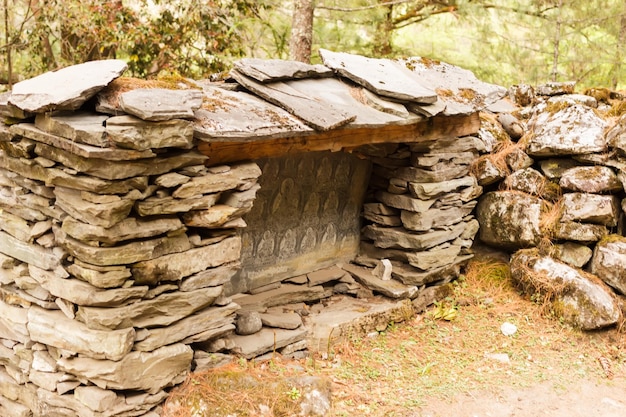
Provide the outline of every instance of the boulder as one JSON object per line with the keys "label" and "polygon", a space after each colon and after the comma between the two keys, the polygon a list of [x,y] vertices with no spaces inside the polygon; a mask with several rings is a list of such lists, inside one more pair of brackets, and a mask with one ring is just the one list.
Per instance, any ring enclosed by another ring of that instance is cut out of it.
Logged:
{"label": "boulder", "polygon": [[503,186],[507,189],[515,190],[536,196],[546,200],[553,201],[558,200],[561,194],[561,190],[559,186],[545,178],[540,172],[532,168],[527,168],[515,172],[507,177],[503,182]]}
{"label": "boulder", "polygon": [[562,188],[576,192],[591,193],[610,193],[622,190],[622,184],[618,179],[616,174],[611,168],[603,166],[581,166],[571,168],[563,172],[559,184]]}
{"label": "boulder", "polygon": [[622,294],[626,294],[626,237],[615,235],[609,235],[601,240],[595,247],[590,267],[590,271]]}
{"label": "boulder", "polygon": [[513,249],[537,245],[543,236],[540,226],[542,213],[548,212],[549,205],[540,198],[516,191],[497,191],[484,194],[479,201],[477,208],[477,218],[480,225],[480,239],[485,243],[492,246]]}
{"label": "boulder", "polygon": [[546,256],[539,255],[536,250],[520,250],[511,257],[511,268],[513,280],[527,291],[541,294],[546,297],[550,295],[554,312],[568,323],[584,330],[592,330],[602,328],[616,324],[622,317],[620,307],[616,297],[608,286],[596,276],[575,268]]}
{"label": "boulder", "polygon": [[559,106],[547,107],[547,109],[538,113],[529,121],[528,128],[533,131],[528,144],[527,153],[531,156],[545,157],[563,155],[573,155],[605,152],[608,148],[608,144],[604,135],[604,130],[607,126],[607,122],[597,115],[592,108],[579,104],[575,104],[556,111]]}
{"label": "boulder", "polygon": [[561,222],[579,222],[597,224],[612,227],[616,226],[620,211],[620,202],[617,197],[608,195],[599,195],[583,193],[568,193],[563,196],[563,214],[561,218]]}

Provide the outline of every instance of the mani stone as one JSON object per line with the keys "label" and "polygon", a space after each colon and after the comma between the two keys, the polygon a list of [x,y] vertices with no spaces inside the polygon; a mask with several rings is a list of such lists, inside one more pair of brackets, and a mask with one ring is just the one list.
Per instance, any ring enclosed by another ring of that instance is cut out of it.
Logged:
{"label": "mani stone", "polygon": [[165,121],[173,119],[186,119],[193,118],[195,110],[201,108],[203,95],[201,91],[193,89],[189,90],[179,90],[155,88],[156,89],[137,89],[122,93],[119,98],[121,108],[127,113],[138,117],[143,120],[150,121]]}
{"label": "mani stone", "polygon": [[45,132],[59,136],[77,142],[99,147],[109,147],[109,142],[105,134],[104,122],[110,116],[100,114],[85,112],[60,112],[48,113],[38,114],[35,119],[35,126]]}
{"label": "mani stone", "polygon": [[524,247],[537,245],[541,239],[542,233],[540,223],[542,213],[547,212],[547,203],[537,197],[514,191],[499,191],[488,193],[482,196],[477,206],[477,219],[480,225],[480,240],[491,246],[517,249]]}
{"label": "mani stone", "polygon": [[527,153],[531,156],[538,156],[543,157],[565,155],[574,155],[605,152],[608,146],[604,133],[607,123],[601,117],[597,116],[593,109],[583,105],[577,104],[552,113],[548,110],[539,113],[529,121],[528,126],[533,132],[527,147]]}
{"label": "mani stone", "polygon": [[611,168],[603,166],[583,166],[571,168],[563,172],[559,184],[561,187],[572,191],[586,193],[601,193],[616,192],[622,190],[622,185],[614,171]]}
{"label": "mani stone", "polygon": [[601,240],[596,246],[594,250],[590,268],[590,272],[596,275],[610,286],[614,288],[622,294],[626,294],[626,238],[618,235],[609,235]]}
{"label": "mani stone", "polygon": [[103,88],[125,71],[127,66],[123,60],[101,60],[88,62],[45,73],[36,77],[18,83],[13,86],[12,93],[8,100],[9,103],[27,112],[40,113],[57,109],[76,110]]}
{"label": "mani stone", "polygon": [[47,310],[32,306],[28,311],[28,327],[32,340],[51,346],[82,354],[89,358],[100,359],[120,360],[130,352],[135,338],[135,331],[132,327],[120,330],[96,330],[88,328],[85,324],[68,318],[61,312],[57,310]]}
{"label": "mani stone", "polygon": [[162,347],[151,352],[131,352],[118,361],[100,360],[85,357],[63,358],[58,360],[59,366],[66,372],[91,382],[102,389],[127,390],[137,390],[146,391],[150,394],[155,394],[166,387],[180,383],[188,372],[193,358],[193,350],[188,346],[180,343]]}
{"label": "mani stone", "polygon": [[178,148],[189,149],[193,147],[193,123],[190,121],[178,119],[155,122],[145,121],[135,117],[126,115],[112,117],[106,120],[106,130],[107,136],[112,143],[122,148],[142,151],[150,149],[167,148]]}
{"label": "mani stone", "polygon": [[519,284],[541,291],[547,287],[554,296],[553,305],[558,314],[567,322],[584,330],[592,330],[614,325],[621,317],[621,311],[614,294],[609,287],[596,276],[545,256],[538,256],[532,249],[519,251],[511,257],[511,268],[513,280]]}
{"label": "mani stone", "polygon": [[611,227],[616,227],[620,211],[619,199],[615,196],[590,194],[584,193],[568,193],[563,196],[563,214],[561,218],[561,222],[578,222],[598,224]]}

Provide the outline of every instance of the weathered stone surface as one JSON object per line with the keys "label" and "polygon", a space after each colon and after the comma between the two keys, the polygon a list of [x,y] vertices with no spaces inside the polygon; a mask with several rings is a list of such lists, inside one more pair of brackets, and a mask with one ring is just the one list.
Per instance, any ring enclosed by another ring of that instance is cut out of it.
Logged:
{"label": "weathered stone surface", "polygon": [[424,200],[428,200],[457,190],[461,188],[472,187],[478,186],[475,178],[471,176],[461,178],[437,183],[421,183],[409,182],[408,187],[412,196]]}
{"label": "weathered stone surface", "polygon": [[601,240],[595,247],[592,260],[590,266],[590,272],[596,275],[606,283],[618,291],[622,294],[626,294],[626,238],[618,235],[609,235]]}
{"label": "weathered stone surface", "polygon": [[100,147],[106,147],[110,145],[105,135],[104,121],[110,116],[100,114],[85,112],[57,112],[51,113],[47,112],[42,114],[38,114],[35,119],[35,126],[45,132],[56,135],[78,142]]}
{"label": "weathered stone surface", "polygon": [[95,225],[83,223],[71,217],[66,217],[62,224],[62,230],[70,236],[82,242],[89,242],[94,241],[112,245],[124,241],[154,237],[163,234],[183,229],[183,223],[176,217],[163,217],[146,219],[130,217],[127,217],[111,227],[107,228]]}
{"label": "weathered stone surface", "polygon": [[425,311],[427,307],[453,294],[454,292],[454,287],[449,283],[445,284],[431,286],[421,289],[417,297],[411,301],[415,309],[416,313],[421,313]]}
{"label": "weathered stone surface", "polygon": [[611,227],[616,226],[620,210],[619,211],[620,204],[618,198],[614,196],[607,196],[582,193],[568,193],[563,196],[563,214],[561,218],[561,222],[582,222],[602,225]]}
{"label": "weathered stone surface", "polygon": [[548,179],[553,180],[559,181],[563,174],[565,172],[570,169],[581,166],[581,164],[573,159],[567,158],[550,158],[539,161],[540,170]]}
{"label": "weathered stone surface", "polygon": [[242,311],[237,315],[236,324],[236,334],[244,336],[254,334],[258,332],[262,329],[263,325],[260,314],[255,311]]}
{"label": "weathered stone surface", "polygon": [[125,328],[134,326],[138,328],[147,328],[157,326],[167,326],[204,308],[211,305],[222,292],[222,287],[211,287],[193,291],[183,292],[166,293],[150,300],[144,300],[131,304],[119,307],[108,308],[90,307],[79,306],[76,316],[90,328],[99,329],[110,329]]}
{"label": "weathered stone surface", "polygon": [[537,95],[551,96],[555,96],[565,94],[574,94],[574,88],[576,83],[572,81],[564,82],[557,82],[553,81],[542,85],[537,86],[534,90]]}
{"label": "weathered stone surface", "polygon": [[89,358],[100,359],[109,359],[115,361],[122,359],[132,348],[135,336],[135,331],[132,327],[120,330],[94,330],[79,322],[68,318],[62,312],[46,310],[32,306],[28,312],[28,327],[32,340],[69,351],[83,354]]}
{"label": "weathered stone surface", "polygon": [[612,127],[607,131],[606,138],[610,145],[612,147],[617,150],[618,154],[622,156],[626,155],[626,115],[622,115],[618,120],[613,127]]}
{"label": "weathered stone surface", "polygon": [[0,160],[0,168],[9,170],[29,179],[41,181],[49,185],[64,187],[97,193],[106,194],[125,194],[135,189],[142,190],[146,189],[147,185],[147,177],[137,177],[126,180],[113,181],[105,180],[85,175],[79,176],[69,174],[62,170],[57,168],[45,168],[32,160],[12,158],[4,155]]}
{"label": "weathered stone surface", "polygon": [[275,328],[280,328],[285,329],[292,330],[296,329],[302,325],[302,319],[300,315],[294,312],[286,312],[288,313],[280,312],[269,312],[265,313],[260,313],[261,320],[264,326]]}
{"label": "weathered stone surface", "polygon": [[66,267],[67,271],[73,276],[84,281],[89,283],[95,287],[100,288],[111,288],[122,287],[127,280],[132,277],[132,275],[129,268],[122,266],[117,266],[109,267],[103,270],[98,267],[93,265],[74,263]]}
{"label": "weathered stone surface", "polygon": [[510,113],[497,113],[497,119],[504,129],[512,139],[516,140],[522,137],[525,131],[524,124],[515,116]]}
{"label": "weathered stone surface", "polygon": [[238,236],[225,239],[215,244],[197,248],[189,249],[172,254],[137,263],[132,266],[132,272],[137,283],[144,284],[155,284],[161,281],[179,281],[183,278],[213,267],[238,260],[241,252],[241,237]]}
{"label": "weathered stone surface", "polygon": [[28,309],[10,305],[1,300],[0,301],[0,336],[1,338],[15,341],[26,344],[30,341],[30,336],[27,328],[28,318]]}
{"label": "weathered stone surface", "polygon": [[219,192],[218,194],[209,194],[190,198],[180,199],[172,197],[151,197],[135,203],[135,209],[140,216],[165,215],[179,213],[185,213],[196,210],[205,210],[215,205],[220,196]]}
{"label": "weathered stone surface", "polygon": [[185,225],[193,227],[212,228],[219,228],[227,223],[240,217],[246,210],[233,207],[223,204],[217,204],[204,210],[196,210],[185,213],[183,217]]}
{"label": "weathered stone surface", "polygon": [[232,335],[227,338],[237,346],[233,350],[247,359],[252,359],[265,353],[270,352],[283,347],[305,339],[307,335],[307,329],[288,330],[282,329],[272,329],[264,328],[259,332],[249,336]]}
{"label": "weathered stone surface", "polygon": [[209,158],[193,150],[182,153],[174,152],[158,157],[141,159],[129,161],[115,161],[93,158],[85,158],[67,151],[43,144],[37,144],[34,151],[39,155],[82,173],[106,180],[119,180],[148,175],[158,175],[173,170],[204,163]]}
{"label": "weathered stone surface", "polygon": [[407,256],[409,264],[423,271],[427,271],[433,269],[445,266],[454,262],[459,254],[462,248],[456,245],[451,245],[447,247],[441,248],[436,247],[426,251],[414,252],[409,252]]}
{"label": "weathered stone surface", "polygon": [[559,222],[556,226],[554,237],[560,240],[568,240],[585,243],[597,242],[609,233],[605,226],[601,225],[585,223],[571,222]]}
{"label": "weathered stone surface", "polygon": [[540,241],[542,234],[540,227],[541,214],[547,211],[547,204],[539,198],[515,191],[498,191],[488,193],[482,196],[478,203],[476,211],[480,227],[480,238],[484,243],[497,247],[516,249],[527,246],[534,246]]}
{"label": "weathered stone surface", "polygon": [[387,59],[377,59],[320,49],[320,55],[325,65],[342,75],[380,95],[400,100],[422,103],[435,103],[438,95],[432,90],[420,84],[402,65]]}
{"label": "weathered stone surface", "polygon": [[239,262],[230,262],[220,266],[203,270],[182,280],[179,286],[181,291],[190,291],[201,288],[219,286],[227,283],[234,276],[241,266]]}
{"label": "weathered stone surface", "polygon": [[593,253],[592,249],[591,249],[585,245],[572,242],[567,242],[560,244],[555,244],[553,247],[553,256],[557,259],[570,265],[579,268],[583,268],[591,258]]}
{"label": "weathered stone surface", "polygon": [[182,382],[190,367],[193,356],[193,350],[188,346],[181,344],[175,344],[160,348],[152,352],[131,352],[118,361],[112,361],[78,357],[74,358],[59,358],[59,365],[64,371],[88,380],[97,386],[103,389],[130,390],[143,390],[153,395],[166,387]]}
{"label": "weathered stone surface", "polygon": [[424,200],[413,197],[409,195],[399,195],[381,191],[380,191],[375,194],[377,200],[385,204],[390,207],[418,213],[422,213],[431,208],[436,201],[436,199]]}
{"label": "weathered stone surface", "polygon": [[363,230],[363,236],[374,241],[375,246],[382,248],[391,248],[415,250],[421,250],[433,247],[445,242],[453,240],[461,235],[465,227],[465,223],[460,223],[456,225],[451,226],[449,230],[438,230],[425,233],[415,233],[409,232],[402,228],[386,228],[373,225],[366,226]]}
{"label": "weathered stone surface", "polygon": [[84,158],[93,158],[114,161],[127,161],[154,157],[157,155],[150,150],[146,150],[140,151],[128,149],[123,149],[108,146],[103,148],[77,142],[54,134],[50,134],[39,129],[33,123],[20,123],[11,126],[9,130],[13,134],[17,136],[22,136],[53,147],[67,151]]}
{"label": "weathered stone surface", "polygon": [[26,263],[36,266],[43,269],[50,270],[59,267],[62,257],[58,252],[44,248],[36,244],[32,244],[21,241],[0,230],[0,252]]}
{"label": "weathered stone surface", "polygon": [[190,149],[193,145],[193,123],[189,121],[180,119],[155,122],[145,121],[132,116],[115,116],[106,120],[106,130],[107,136],[112,143],[122,148],[137,150],[142,151],[151,149],[170,148],[177,148]]}
{"label": "weathered stone surface", "polygon": [[[0,212],[0,229],[3,230],[13,237],[23,242],[31,243],[35,238],[39,237],[51,229],[51,221],[41,221],[34,224],[30,223],[21,217],[12,214],[6,211],[2,210]],[[2,205],[1,198],[0,200],[0,208]]]}
{"label": "weathered stone surface", "polygon": [[120,94],[119,101],[121,108],[127,113],[135,116],[147,121],[165,121],[175,119],[186,119],[193,118],[195,110],[199,109],[202,104],[202,91],[192,89],[182,90],[162,89],[158,88],[144,89],[140,88]]}
{"label": "weathered stone surface", "polygon": [[62,236],[63,232],[59,233],[55,233],[58,243],[66,249],[68,253],[86,263],[101,266],[133,264],[139,262],[154,259],[169,254],[183,252],[190,249],[191,245],[186,235],[181,235],[169,237],[162,237],[141,241],[136,241],[112,247],[95,247],[80,242],[70,237]]}
{"label": "weathered stone surface", "polygon": [[444,163],[444,164],[433,166],[429,169],[425,169],[413,167],[403,167],[396,170],[395,177],[406,181],[420,183],[434,183],[448,181],[466,176],[469,172],[469,164]]}
{"label": "weathered stone surface", "polygon": [[126,63],[121,60],[102,60],[88,62],[45,73],[36,77],[15,84],[8,102],[16,107],[29,112],[38,113],[58,109],[75,110],[113,80],[121,75],[127,67]]}
{"label": "weathered stone surface", "polygon": [[344,264],[340,267],[347,271],[361,284],[374,291],[394,299],[411,298],[415,297],[417,293],[417,287],[413,286],[408,286],[397,281],[393,280],[383,280],[373,275],[371,269],[365,268],[351,264]]}
{"label": "weathered stone surface", "polygon": [[336,266],[333,266],[328,268],[322,269],[308,273],[307,276],[309,286],[321,285],[327,282],[335,280],[339,280],[345,275],[345,271],[340,268]]}
{"label": "weathered stone surface", "polygon": [[540,112],[529,121],[528,128],[533,131],[526,152],[531,156],[543,156],[572,155],[603,152],[607,150],[608,145],[604,135],[604,130],[607,126],[606,122],[594,113],[593,109],[583,105],[577,104],[552,113],[548,111]]}
{"label": "weathered stone surface", "polygon": [[568,105],[581,104],[587,106],[591,108],[598,108],[598,101],[593,97],[588,95],[580,94],[561,94],[556,96],[550,97],[547,102],[549,104],[570,104]]}
{"label": "weathered stone surface", "polygon": [[529,168],[534,164],[534,160],[528,156],[522,148],[518,147],[514,147],[511,151],[506,154],[505,159],[508,166],[511,170],[513,172],[524,169]]}
{"label": "weathered stone surface", "polygon": [[621,317],[621,312],[615,296],[610,289],[596,276],[574,268],[548,257],[540,256],[529,250],[516,252],[511,259],[512,278],[520,284],[539,291],[547,287],[555,297],[553,304],[557,313],[568,322],[584,330],[598,329],[615,324]]}
{"label": "weathered stone surface", "polygon": [[466,152],[443,152],[420,154],[422,153],[415,153],[410,156],[411,166],[418,168],[422,168],[433,171],[442,171],[445,169],[450,169],[460,165],[468,165],[474,162],[479,156],[477,152],[473,151],[468,151]]}
{"label": "weathered stone surface", "polygon": [[311,287],[302,285],[282,284],[280,288],[262,293],[251,295],[241,295],[237,297],[233,297],[233,301],[242,306],[242,308],[249,310],[260,310],[279,305],[291,304],[301,302],[312,301],[316,301],[324,297],[324,290],[322,286],[315,286]]}
{"label": "weathered stone surface", "polygon": [[460,273],[460,269],[473,255],[458,256],[451,264],[436,268],[426,271],[422,271],[407,264],[402,262],[392,261],[393,269],[392,276],[407,285],[414,285],[419,287],[430,284],[440,282],[449,282],[458,277]]}
{"label": "weathered stone surface", "polygon": [[464,217],[470,214],[476,205],[477,201],[472,201],[459,207],[444,208],[436,209],[432,208],[421,213],[417,213],[408,211],[402,211],[401,216],[402,225],[409,230],[424,232],[434,228],[440,228],[458,223],[462,221]]}
{"label": "weathered stone surface", "polygon": [[177,198],[189,198],[211,193],[219,192],[236,188],[243,185],[248,182],[257,178],[261,175],[261,171],[259,167],[256,163],[251,162],[232,166],[230,170],[222,173],[209,174],[193,178],[188,182],[182,185],[171,194]]}
{"label": "weathered stone surface", "polygon": [[58,187],[54,189],[57,205],[75,219],[88,224],[108,228],[113,226],[127,217],[135,201],[115,196],[114,201],[99,203],[93,203],[82,198],[81,191]]}
{"label": "weathered stone surface", "polygon": [[[166,327],[162,327],[147,329],[146,338],[134,344],[134,350],[143,351],[152,351],[159,347],[182,341],[191,336],[207,332],[212,329],[217,329],[233,323],[234,319],[234,314],[240,307],[234,303],[230,303],[223,307],[208,307],[176,322]],[[196,342],[204,341],[197,338]]]}
{"label": "weathered stone surface", "polygon": [[493,184],[503,179],[507,176],[507,171],[502,167],[497,165],[488,157],[484,157],[478,159],[475,165],[473,165],[472,170],[473,174],[476,176],[478,184],[482,186],[485,186]]}
{"label": "weathered stone surface", "polygon": [[305,78],[315,78],[330,77],[334,74],[331,69],[319,64],[313,65],[296,61],[289,61],[274,59],[265,59],[246,58],[234,62],[234,68],[245,75],[261,82],[274,82]]}
{"label": "weathered stone surface", "polygon": [[584,167],[575,167],[564,171],[559,182],[561,187],[572,191],[586,193],[606,193],[618,191],[622,189],[622,185],[614,171],[611,168],[602,166],[588,166]]}
{"label": "weathered stone surface", "polygon": [[37,268],[31,265],[29,268],[30,275],[45,289],[55,296],[60,297],[78,305],[93,306],[109,306],[118,305],[126,301],[141,298],[146,294],[149,288],[146,286],[135,286],[126,288],[102,289],[80,280],[74,279],[60,278],[52,272]]}
{"label": "weathered stone surface", "polygon": [[559,199],[561,195],[561,190],[558,185],[548,180],[538,171],[532,168],[528,168],[514,172],[505,178],[503,182],[504,187],[509,190],[515,190],[539,197],[549,201],[555,201]]}

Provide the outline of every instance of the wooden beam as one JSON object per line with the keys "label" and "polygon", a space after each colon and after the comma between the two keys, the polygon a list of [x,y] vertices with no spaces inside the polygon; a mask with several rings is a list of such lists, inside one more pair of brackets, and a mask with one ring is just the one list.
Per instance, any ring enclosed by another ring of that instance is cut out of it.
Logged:
{"label": "wooden beam", "polygon": [[198,150],[209,157],[208,165],[215,165],[234,162],[238,161],[277,157],[292,154],[321,151],[337,151],[354,148],[366,144],[389,143],[415,143],[447,137],[458,137],[470,135],[477,133],[480,127],[479,113],[473,113],[469,115],[443,116],[436,116],[410,125],[389,125],[378,128],[353,128],[349,127],[294,137],[253,140],[247,138],[239,142],[223,142],[215,141],[199,143]]}

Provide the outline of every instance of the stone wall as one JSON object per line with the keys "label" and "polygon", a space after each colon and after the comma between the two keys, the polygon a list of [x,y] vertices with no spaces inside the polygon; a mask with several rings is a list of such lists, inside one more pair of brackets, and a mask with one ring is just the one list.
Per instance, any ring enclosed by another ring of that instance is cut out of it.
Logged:
{"label": "stone wall", "polygon": [[[275,354],[305,356],[307,351],[330,345],[330,335],[339,336],[334,323],[336,306],[364,313],[350,318],[360,333],[385,329],[390,321],[401,321],[435,300],[435,289],[455,278],[470,255],[477,224],[472,213],[482,189],[468,171],[485,145],[470,134],[477,129],[476,104],[453,95],[466,89],[453,76],[439,103],[437,93],[419,88],[416,95],[401,95],[415,114],[399,103],[370,95],[331,77],[327,67],[322,78],[302,81],[313,93],[338,94],[335,105],[319,105],[317,97],[300,94],[284,96],[293,111],[292,100],[303,99],[296,116],[226,85],[190,86],[186,81],[162,90],[135,79],[113,84],[126,67],[120,60],[84,64],[25,82],[0,100],[3,122],[0,126],[0,416],[158,416],[169,389],[183,381],[190,371],[206,370],[237,357],[253,359]],[[288,150],[297,145],[300,154],[313,147],[327,151],[305,155],[276,155],[267,143],[257,145],[255,134],[277,140]],[[254,155],[258,146],[278,158],[261,159],[232,156],[232,134]],[[437,70],[450,75],[452,67],[437,68],[418,62],[400,68],[384,61],[388,71],[404,73],[409,68],[435,72],[429,82],[439,82]],[[479,104],[501,89],[489,85]],[[353,130],[326,131],[354,122]],[[76,87],[48,92],[47,85]],[[470,86],[484,87],[464,72]],[[227,159],[227,163],[215,163],[207,154]],[[285,140],[297,131],[303,138]],[[384,143],[391,136],[397,144]],[[298,66],[294,78],[303,74]],[[347,153],[330,153],[345,148]]]}
{"label": "stone wall", "polygon": [[624,138],[626,134],[626,116],[619,116],[624,100],[622,95],[605,90],[590,90],[587,95],[573,93],[573,83],[557,84],[538,87],[518,86],[511,89],[511,94],[522,106],[517,113],[516,126],[524,126],[526,135],[512,135],[513,142],[498,122],[492,119],[488,135],[495,139],[492,154],[484,157],[476,164],[475,171],[480,183],[490,190],[479,201],[477,210],[480,227],[480,239],[489,245],[509,251],[512,255],[513,278],[528,295],[546,297],[554,303],[555,314],[575,326],[589,330],[611,326],[621,321],[626,283],[624,223],[625,189]]}

